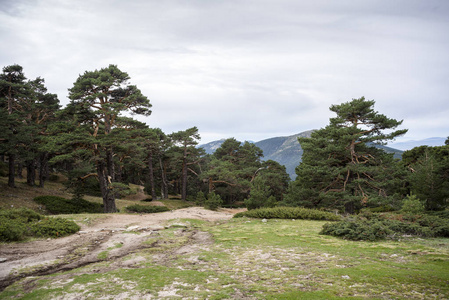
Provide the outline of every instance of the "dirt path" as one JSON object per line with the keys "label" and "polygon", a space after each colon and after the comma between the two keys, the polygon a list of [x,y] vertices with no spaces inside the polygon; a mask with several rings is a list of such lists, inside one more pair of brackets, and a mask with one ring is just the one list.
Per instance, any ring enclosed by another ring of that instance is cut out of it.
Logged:
{"label": "dirt path", "polygon": [[[120,257],[146,247],[152,247],[143,243],[151,235],[164,228],[168,220],[185,219],[197,219],[211,221],[229,220],[237,210],[210,211],[199,207],[192,207],[163,213],[139,215],[135,214],[111,214],[90,225],[81,225],[81,231],[74,235],[62,238],[35,241],[31,242],[0,245],[0,291],[17,280],[24,277],[50,274],[61,271],[73,269],[99,261],[99,255],[105,251],[109,251],[109,257]],[[141,234],[129,234],[128,231],[139,231]],[[121,247],[111,251],[109,250],[120,243]]]}

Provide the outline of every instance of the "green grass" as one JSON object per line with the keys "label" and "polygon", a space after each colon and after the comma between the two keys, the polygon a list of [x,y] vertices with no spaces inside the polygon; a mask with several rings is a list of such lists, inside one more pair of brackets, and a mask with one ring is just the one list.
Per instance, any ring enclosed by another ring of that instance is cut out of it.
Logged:
{"label": "green grass", "polygon": [[[0,299],[10,299],[19,295],[25,299],[46,299],[77,295],[89,298],[142,298],[149,294],[155,298],[204,299],[232,299],[250,297],[258,299],[364,299],[368,298],[383,299],[441,299],[449,297],[449,239],[442,238],[434,239],[405,238],[395,241],[369,242],[354,242],[318,234],[325,221],[287,220],[272,219],[265,223],[260,220],[241,218],[223,222],[211,223],[195,220],[181,220],[188,225],[187,229],[173,227],[160,231],[156,235],[149,237],[146,243],[155,247],[122,257],[123,263],[141,257],[140,262],[132,268],[113,268],[109,261],[90,265],[78,270],[31,279],[23,279],[0,293]],[[179,235],[182,230],[201,230],[211,233],[212,241],[194,247],[186,237]],[[190,252],[176,252],[182,247],[195,250]],[[107,259],[107,251],[100,254]],[[93,270],[105,270],[97,273]]]}

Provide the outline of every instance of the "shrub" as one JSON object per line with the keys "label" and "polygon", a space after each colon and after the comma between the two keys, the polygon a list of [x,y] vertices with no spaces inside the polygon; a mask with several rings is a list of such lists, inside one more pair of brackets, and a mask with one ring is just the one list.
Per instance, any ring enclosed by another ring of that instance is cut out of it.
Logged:
{"label": "shrub", "polygon": [[75,233],[81,229],[77,224],[72,221],[60,218],[49,217],[34,223],[31,226],[31,230],[34,236],[41,237],[60,237],[69,235]]}
{"label": "shrub", "polygon": [[216,194],[213,192],[211,193],[209,193],[207,198],[205,202],[205,208],[212,210],[216,210],[221,206],[223,202],[220,196],[221,195]]}
{"label": "shrub", "polygon": [[370,211],[374,213],[379,212],[388,212],[395,211],[394,207],[393,207],[390,205],[382,205],[384,206],[372,207],[374,208],[369,208]]}
{"label": "shrub", "polygon": [[91,202],[83,199],[67,199],[62,197],[54,196],[39,196],[32,199],[36,202],[45,206],[46,210],[52,214],[67,214],[90,213],[103,213],[103,205],[98,203]]}
{"label": "shrub", "polygon": [[40,214],[30,209],[24,208],[19,208],[17,209],[1,210],[0,213],[0,217],[3,217],[9,219],[14,219],[19,220],[26,223],[38,220],[39,220],[43,217]]}
{"label": "shrub", "polygon": [[169,210],[170,209],[165,206],[145,206],[136,204],[125,207],[127,208],[125,209],[130,212],[143,213],[155,213],[169,211]]}
{"label": "shrub", "polygon": [[423,204],[415,195],[408,195],[403,201],[402,205],[401,212],[406,213],[414,214],[423,213],[425,210],[424,202]]}
{"label": "shrub", "polygon": [[203,192],[201,191],[200,191],[196,194],[195,203],[196,205],[200,206],[204,206],[206,201],[206,198]]}
{"label": "shrub", "polygon": [[19,241],[26,239],[28,237],[58,237],[68,235],[76,232],[80,229],[78,225],[72,221],[67,220],[60,218],[46,218],[31,210],[21,208],[23,209],[15,209],[0,211],[0,241],[6,242]]}
{"label": "shrub", "polygon": [[235,214],[234,216],[235,218],[242,217],[258,218],[273,219],[297,219],[320,220],[337,221],[341,220],[341,217],[332,213],[319,210],[310,209],[297,207],[275,207],[273,208],[261,208]]}
{"label": "shrub", "polygon": [[446,210],[442,211],[429,211],[425,213],[431,216],[435,216],[439,217],[443,219],[449,219],[449,210]]}
{"label": "shrub", "polygon": [[386,238],[386,236],[393,232],[382,222],[377,220],[369,220],[347,221],[346,220],[335,223],[330,223],[324,224],[320,234],[330,235],[356,241],[359,240],[364,240],[373,241]]}
{"label": "shrub", "polygon": [[407,214],[405,215],[391,214],[362,214],[355,218],[348,218],[340,222],[325,224],[320,234],[330,235],[352,240],[365,240],[372,241],[380,239],[384,239],[390,236],[393,237],[398,234],[403,235],[414,235],[424,237],[449,237],[449,221],[435,216],[423,215],[413,215]]}
{"label": "shrub", "polygon": [[18,219],[10,219],[3,216],[0,216],[0,241],[5,242],[20,241],[24,239],[26,235],[26,230],[25,223],[24,223]]}

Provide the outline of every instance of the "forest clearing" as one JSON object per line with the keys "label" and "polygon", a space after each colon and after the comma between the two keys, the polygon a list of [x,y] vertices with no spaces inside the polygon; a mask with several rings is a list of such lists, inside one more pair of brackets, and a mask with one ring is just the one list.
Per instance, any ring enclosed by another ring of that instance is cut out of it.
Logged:
{"label": "forest clearing", "polygon": [[[83,214],[58,216],[76,221],[82,229],[72,236],[54,239],[34,239],[30,241],[0,245],[2,291],[0,295],[2,299],[226,299],[335,299],[339,298],[414,299],[443,299],[449,297],[449,238],[422,238],[406,236],[394,240],[373,242],[342,240],[338,238],[318,234],[325,221],[233,218],[232,210],[211,211],[198,207],[188,207],[156,214]],[[27,187],[24,183],[23,191],[29,193],[39,188]],[[141,200],[117,200],[120,208],[120,201],[141,202]],[[139,199],[138,194],[129,197]]]}

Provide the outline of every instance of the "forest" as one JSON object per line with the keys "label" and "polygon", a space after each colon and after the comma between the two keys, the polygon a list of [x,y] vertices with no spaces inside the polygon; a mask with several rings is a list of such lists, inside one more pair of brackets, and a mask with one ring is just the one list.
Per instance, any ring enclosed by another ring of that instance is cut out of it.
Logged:
{"label": "forest", "polygon": [[302,162],[296,169],[297,178],[291,181],[283,165],[271,160],[264,161],[262,150],[250,142],[240,142],[233,138],[228,139],[212,154],[207,154],[198,145],[200,138],[199,130],[195,127],[172,133],[164,133],[160,128],[152,128],[134,117],[139,115],[150,117],[152,106],[149,99],[136,86],[129,83],[130,76],[114,65],[98,70],[88,71],[78,77],[69,89],[70,104],[62,108],[56,95],[46,89],[44,78],[28,79],[21,65],[5,66],[0,76],[0,175],[8,178],[8,187],[15,187],[15,178],[21,178],[25,168],[27,185],[43,187],[47,181],[61,174],[67,177],[66,186],[72,191],[74,199],[82,199],[84,195],[102,196],[104,213],[118,212],[115,201],[129,189],[129,184],[142,185],[151,199],[164,199],[172,195],[180,195],[181,200],[211,207],[245,207],[250,210],[273,207],[301,207],[350,214],[355,214],[367,209],[378,212],[399,210],[406,205],[426,211],[445,211],[449,202],[449,138],[445,146],[435,147],[421,146],[405,152],[400,160],[372,146],[376,144],[383,145],[399,136],[406,134],[407,129],[398,129],[403,122],[385,116],[374,109],[375,101],[363,97],[329,107],[335,114],[327,126],[314,132],[310,138],[300,138],[299,142],[304,150]]}

